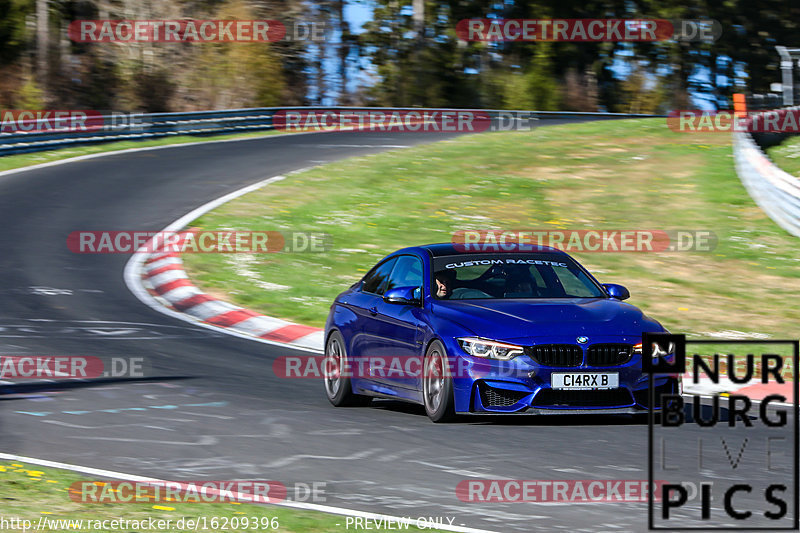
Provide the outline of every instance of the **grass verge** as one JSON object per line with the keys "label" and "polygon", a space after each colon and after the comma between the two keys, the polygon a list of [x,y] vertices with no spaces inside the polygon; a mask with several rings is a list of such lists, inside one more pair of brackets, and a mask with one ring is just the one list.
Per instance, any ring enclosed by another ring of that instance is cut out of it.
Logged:
{"label": "grass verge", "polygon": [[[162,532],[203,531],[275,531],[291,533],[320,533],[345,531],[345,516],[265,505],[225,503],[214,504],[206,503],[83,503],[70,500],[70,484],[91,479],[73,472],[50,468],[34,467],[19,463],[0,461],[0,483],[3,487],[0,512],[0,531],[23,531],[23,522],[8,522],[27,520],[31,525],[27,531],[33,530],[39,524],[44,531],[158,531]],[[128,520],[127,528],[123,524],[113,527],[106,520]],[[195,520],[198,527],[185,527],[189,520]],[[408,531],[421,531],[411,525]],[[148,526],[151,518],[156,525]],[[388,531],[380,528],[371,531]],[[140,521],[139,526],[132,521]]]}
{"label": "grass verge", "polygon": [[415,244],[450,241],[452,232],[461,229],[656,229],[713,230],[720,241],[712,252],[635,253],[583,253],[574,255],[602,281],[627,284],[633,296],[631,300],[671,330],[697,336],[747,336],[756,333],[797,339],[800,320],[800,242],[774,224],[753,202],[735,174],[729,137],[712,133],[687,135],[668,130],[661,119],[636,119],[547,127],[528,132],[482,134],[342,161],[306,171],[242,197],[200,218],[191,225],[205,229],[321,231],[333,235],[333,250],[327,253],[229,254],[186,254],[185,259],[190,275],[203,289],[263,313],[321,327],[332,299],[384,255],[396,249]]}
{"label": "grass verge", "polygon": [[780,144],[775,146],[769,147],[766,152],[776,165],[791,175],[800,177],[800,136],[794,136],[787,139]]}

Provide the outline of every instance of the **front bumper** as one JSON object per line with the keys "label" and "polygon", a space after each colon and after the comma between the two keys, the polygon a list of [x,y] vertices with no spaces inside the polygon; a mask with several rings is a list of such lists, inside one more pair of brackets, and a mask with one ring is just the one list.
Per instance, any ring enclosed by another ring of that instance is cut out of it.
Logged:
{"label": "front bumper", "polygon": [[[501,412],[505,416],[551,415],[576,415],[599,414],[640,414],[647,413],[648,411],[633,407],[625,407],[621,408],[605,408],[583,409],[551,409],[529,408],[520,411],[506,412]],[[458,414],[481,415],[495,415],[501,413],[497,411],[475,411],[477,412],[460,413]]]}
{"label": "front bumper", "polygon": [[[555,390],[547,386],[542,386],[535,390],[526,390],[517,383],[491,380],[476,380],[473,385],[469,412],[490,414],[509,413],[542,414],[628,413],[638,413],[647,412],[649,404],[649,389],[647,380],[643,383],[644,387],[633,390],[623,385],[615,389],[587,390],[574,391]],[[661,405],[660,397],[665,394],[680,394],[680,376],[659,376],[654,382],[656,400],[653,408],[660,411]]]}
{"label": "front bumper", "polygon": [[[528,356],[519,356],[509,361],[502,361],[458,355],[455,362],[454,388],[457,412],[493,414],[505,413],[530,414],[640,413],[646,412],[649,406],[649,376],[642,373],[641,356],[635,355],[626,363],[614,366],[589,366],[584,363],[579,366],[555,367],[541,365]],[[576,390],[552,389],[552,374],[557,372],[584,373],[616,373],[618,377],[618,387],[613,389]],[[680,375],[670,375],[655,375],[654,382],[656,399],[653,409],[660,409],[660,396],[664,394],[681,394]]]}

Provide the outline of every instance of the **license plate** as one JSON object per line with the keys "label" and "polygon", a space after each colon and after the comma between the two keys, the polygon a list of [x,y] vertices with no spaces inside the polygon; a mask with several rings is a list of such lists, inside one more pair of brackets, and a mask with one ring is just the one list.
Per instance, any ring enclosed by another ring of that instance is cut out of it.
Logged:
{"label": "license plate", "polygon": [[551,373],[551,388],[556,389],[583,390],[606,389],[611,389],[618,388],[619,384],[618,373]]}

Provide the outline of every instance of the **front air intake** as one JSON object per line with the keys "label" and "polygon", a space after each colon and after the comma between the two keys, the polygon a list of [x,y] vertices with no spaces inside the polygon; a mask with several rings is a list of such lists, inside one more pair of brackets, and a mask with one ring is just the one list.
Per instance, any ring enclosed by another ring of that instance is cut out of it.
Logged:
{"label": "front air intake", "polygon": [[630,361],[633,353],[633,348],[631,344],[609,343],[591,345],[588,349],[587,354],[587,365],[596,367],[615,366],[621,365]]}
{"label": "front air intake", "polygon": [[529,356],[540,365],[558,367],[576,367],[580,365],[583,359],[583,351],[581,347],[577,345],[565,344],[548,344],[544,345],[538,345],[525,348],[524,353]]}
{"label": "front air intake", "polygon": [[482,382],[479,387],[481,402],[485,407],[509,407],[517,403],[529,393],[523,391],[509,390],[492,387]]}

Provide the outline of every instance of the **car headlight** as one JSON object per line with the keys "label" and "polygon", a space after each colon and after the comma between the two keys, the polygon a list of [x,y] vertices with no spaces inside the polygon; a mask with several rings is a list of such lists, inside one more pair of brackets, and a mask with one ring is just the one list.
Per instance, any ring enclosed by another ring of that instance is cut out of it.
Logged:
{"label": "car headlight", "polygon": [[516,345],[474,337],[462,338],[457,339],[462,349],[468,354],[473,356],[501,360],[509,360],[519,355],[523,355],[523,347]]}

